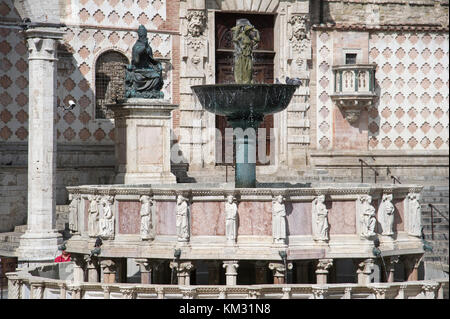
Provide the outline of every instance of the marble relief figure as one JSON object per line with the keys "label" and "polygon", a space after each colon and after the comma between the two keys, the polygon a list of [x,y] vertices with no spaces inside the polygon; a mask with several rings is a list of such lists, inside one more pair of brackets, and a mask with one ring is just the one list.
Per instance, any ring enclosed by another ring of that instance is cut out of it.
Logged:
{"label": "marble relief figure", "polygon": [[375,208],[371,204],[372,200],[372,196],[368,195],[360,196],[361,210],[361,222],[360,220],[361,228],[361,236],[368,239],[376,235],[375,232],[376,221],[375,212]]}
{"label": "marble relief figure", "polygon": [[379,222],[380,222],[382,230],[382,235],[389,236],[393,235],[394,233],[393,227],[394,225],[394,216],[395,208],[392,202],[393,196],[392,194],[383,194],[382,201],[380,208]]}
{"label": "marble relief figure", "polygon": [[329,240],[328,228],[329,230],[328,217],[328,210],[325,204],[325,195],[319,195],[314,199],[313,204],[313,221],[312,225],[314,240],[327,241]]}
{"label": "marble relief figure", "polygon": [[272,233],[273,239],[275,243],[285,243],[286,239],[286,211],[284,202],[285,198],[281,195],[277,195],[272,202]]}
{"label": "marble relief figure", "polygon": [[189,221],[189,210],[188,199],[181,195],[177,195],[176,212],[176,226],[178,241],[185,242],[189,241],[190,236]]}
{"label": "marble relief figure", "polygon": [[69,228],[72,233],[74,233],[78,232],[78,207],[80,196],[79,194],[69,194],[69,198],[70,202],[69,207]]}
{"label": "marble relief figure", "polygon": [[98,235],[99,229],[99,217],[98,200],[98,196],[92,195],[87,198],[90,202],[88,212],[88,233],[90,237],[95,237]]}
{"label": "marble relief figure", "polygon": [[419,201],[419,197],[420,195],[416,193],[411,193],[409,194],[408,195],[408,225],[409,225],[408,230],[409,235],[417,237],[421,236],[422,227],[421,216],[421,205]]}
{"label": "marble relief figure", "polygon": [[141,225],[140,229],[141,239],[145,240],[146,239],[153,239],[154,237],[153,229],[152,212],[153,202],[150,197],[151,196],[145,195],[144,195],[140,197],[141,206],[140,211],[141,221]]}
{"label": "marble relief figure", "polygon": [[238,210],[237,206],[236,199],[233,195],[228,195],[227,200],[225,204],[226,225],[226,237],[228,242],[235,242],[237,237],[238,217]]}
{"label": "marble relief figure", "polygon": [[110,238],[114,237],[114,224],[115,226],[114,219],[113,208],[112,208],[114,197],[112,196],[106,196],[101,199],[101,210],[102,212],[100,220],[100,235],[104,238]]}

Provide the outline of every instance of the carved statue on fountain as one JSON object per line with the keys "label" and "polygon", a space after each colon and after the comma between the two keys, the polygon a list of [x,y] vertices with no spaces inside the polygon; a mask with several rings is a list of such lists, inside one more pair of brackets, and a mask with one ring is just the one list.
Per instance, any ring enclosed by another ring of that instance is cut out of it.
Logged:
{"label": "carved statue on fountain", "polygon": [[131,64],[126,66],[125,81],[125,98],[140,98],[159,99],[165,97],[161,90],[163,86],[162,69],[161,63],[153,58],[153,52],[148,42],[147,31],[143,25],[140,25],[137,32],[138,34],[138,39],[132,49],[132,59]]}
{"label": "carved statue on fountain", "polygon": [[239,19],[236,26],[232,28],[233,41],[235,45],[235,61],[234,70],[235,82],[239,84],[251,84],[253,75],[253,51],[257,46],[260,41],[260,35],[258,30],[246,19]]}

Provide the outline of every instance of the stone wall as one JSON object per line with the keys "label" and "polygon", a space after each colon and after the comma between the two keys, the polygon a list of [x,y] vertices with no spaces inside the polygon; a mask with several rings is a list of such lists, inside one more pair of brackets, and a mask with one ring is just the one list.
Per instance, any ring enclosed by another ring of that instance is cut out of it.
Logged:
{"label": "stone wall", "polygon": [[[377,25],[384,24],[415,24],[434,23],[448,26],[448,8],[449,4],[448,0],[352,0],[323,0],[323,18],[322,22],[326,23],[367,24]],[[320,20],[319,6],[319,1],[310,1],[314,3],[314,21],[319,24]]]}

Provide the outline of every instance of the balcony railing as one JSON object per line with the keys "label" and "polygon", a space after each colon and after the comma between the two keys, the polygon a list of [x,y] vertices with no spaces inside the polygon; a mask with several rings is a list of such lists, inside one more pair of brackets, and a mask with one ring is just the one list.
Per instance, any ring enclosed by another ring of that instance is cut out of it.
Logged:
{"label": "balcony railing", "polygon": [[373,103],[373,101],[376,96],[375,89],[375,74],[376,64],[351,64],[349,65],[337,65],[332,67],[334,75],[334,92],[331,96],[332,100],[336,102],[337,106],[343,111],[347,120],[351,123],[355,123],[359,118],[360,113],[362,109],[365,109]]}

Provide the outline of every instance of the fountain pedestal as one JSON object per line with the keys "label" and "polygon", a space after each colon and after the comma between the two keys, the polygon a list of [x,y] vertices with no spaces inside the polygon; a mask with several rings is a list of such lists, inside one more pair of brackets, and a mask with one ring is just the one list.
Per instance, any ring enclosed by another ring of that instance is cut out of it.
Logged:
{"label": "fountain pedestal", "polygon": [[116,171],[116,183],[135,184],[159,184],[176,183],[176,177],[171,173],[170,158],[170,148],[171,112],[178,107],[164,100],[135,98],[126,100],[107,106],[114,112],[115,126],[115,151],[117,164]]}

